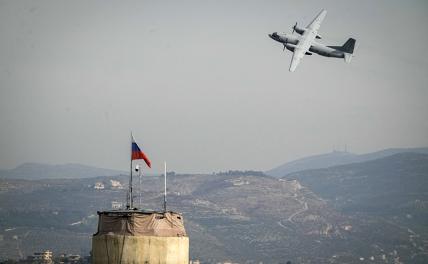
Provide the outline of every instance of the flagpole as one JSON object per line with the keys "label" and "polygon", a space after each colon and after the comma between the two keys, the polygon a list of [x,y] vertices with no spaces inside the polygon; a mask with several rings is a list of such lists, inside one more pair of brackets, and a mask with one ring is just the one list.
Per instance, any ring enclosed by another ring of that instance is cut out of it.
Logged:
{"label": "flagpole", "polygon": [[164,164],[164,211],[166,214],[167,210],[167,199],[166,197],[167,193],[166,184],[167,170],[167,166],[165,161]]}
{"label": "flagpole", "polygon": [[127,209],[129,209],[133,208],[132,185],[132,142],[133,138],[132,131],[131,132],[131,148],[130,165],[130,172],[129,189],[129,195],[127,205]]}
{"label": "flagpole", "polygon": [[[135,209],[134,205],[133,188],[133,160],[137,159],[144,159],[145,162],[148,167],[151,168],[151,162],[138,146],[133,137],[132,130],[131,133],[131,146],[130,167],[130,171],[129,186],[127,200],[127,210],[131,210]],[[141,188],[141,173],[139,170],[140,182],[140,190]],[[140,195],[140,206],[141,204],[141,193]],[[137,166],[139,166],[138,163]]]}

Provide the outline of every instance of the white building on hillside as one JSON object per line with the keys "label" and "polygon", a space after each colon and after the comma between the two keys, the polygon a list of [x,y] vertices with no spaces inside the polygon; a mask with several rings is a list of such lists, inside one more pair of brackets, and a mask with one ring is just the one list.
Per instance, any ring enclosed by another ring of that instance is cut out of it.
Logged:
{"label": "white building on hillside", "polygon": [[105,187],[103,183],[101,182],[96,182],[94,186],[94,189],[100,190],[105,189]]}

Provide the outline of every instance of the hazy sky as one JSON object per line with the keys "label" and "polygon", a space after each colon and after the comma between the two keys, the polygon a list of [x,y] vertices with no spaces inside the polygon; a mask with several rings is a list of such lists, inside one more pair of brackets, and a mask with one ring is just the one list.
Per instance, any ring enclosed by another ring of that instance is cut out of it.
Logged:
{"label": "hazy sky", "polygon": [[[304,1],[0,1],[0,168],[12,168],[24,162],[63,163],[80,163],[102,167],[125,170],[129,167],[130,130],[153,162],[152,172],[161,171],[163,160],[167,160],[172,170],[183,172],[208,172],[232,169],[266,170],[299,157],[331,151],[333,147],[340,148],[347,144],[351,152],[362,153],[390,147],[411,147],[428,146],[428,1]],[[288,72],[291,54],[267,36],[274,31],[289,32],[296,21],[305,27],[323,7],[328,10],[327,16],[319,31],[324,44],[341,45],[350,37],[356,37],[358,48],[351,64],[345,64],[343,60],[307,55],[294,73]]]}

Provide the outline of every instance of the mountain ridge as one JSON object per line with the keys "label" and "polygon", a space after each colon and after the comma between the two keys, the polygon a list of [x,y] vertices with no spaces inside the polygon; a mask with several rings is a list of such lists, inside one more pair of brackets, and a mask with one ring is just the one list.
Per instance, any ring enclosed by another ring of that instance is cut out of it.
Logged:
{"label": "mountain ridge", "polygon": [[399,216],[403,217],[402,221],[406,222],[407,215],[403,216],[403,210],[409,212],[413,215],[424,219],[422,222],[428,221],[428,213],[413,208],[415,204],[428,202],[428,154],[405,152],[381,158],[358,163],[354,163],[319,169],[313,169],[291,173],[283,177],[283,179],[295,179],[321,197],[332,204],[337,209],[356,212],[378,211],[390,217],[395,217]]}
{"label": "mountain ridge", "polygon": [[125,173],[125,172],[117,170],[101,168],[96,167],[92,166],[74,163],[58,164],[54,165],[39,163],[32,162],[28,162],[20,165],[13,169],[5,170],[0,170],[0,178],[21,179],[33,180],[46,179],[71,179],[86,178],[102,176],[113,176]]}
{"label": "mountain ridge", "polygon": [[[428,229],[425,224],[428,220],[428,176],[428,154],[400,153],[381,159],[321,169],[298,172],[281,179],[265,176],[257,172],[243,172],[233,171],[215,174],[180,174],[170,175],[168,181],[168,209],[183,213],[186,229],[190,237],[190,255],[192,259],[199,259],[204,263],[215,263],[228,261],[243,263],[285,263],[289,260],[293,263],[351,263],[362,263],[361,259],[374,259],[374,263],[428,263]],[[57,179],[30,181],[12,179],[0,179],[0,234],[3,239],[0,244],[0,258],[17,257],[16,243],[20,243],[21,249],[25,254],[48,248],[56,252],[68,252],[88,254],[90,247],[90,238],[97,226],[96,211],[110,209],[113,201],[123,202],[126,190],[114,188],[111,179],[126,185],[129,179],[127,175],[79,179]],[[143,209],[161,209],[163,202],[163,177],[142,177]],[[103,183],[106,188],[101,190],[93,188],[97,182]]]}
{"label": "mountain ridge", "polygon": [[285,163],[265,172],[268,175],[279,178],[283,177],[290,173],[312,169],[328,168],[329,167],[367,161],[385,157],[400,153],[408,152],[428,154],[428,147],[421,147],[419,148],[390,148],[378,151],[362,154],[356,154],[343,151],[336,151],[305,157]]}

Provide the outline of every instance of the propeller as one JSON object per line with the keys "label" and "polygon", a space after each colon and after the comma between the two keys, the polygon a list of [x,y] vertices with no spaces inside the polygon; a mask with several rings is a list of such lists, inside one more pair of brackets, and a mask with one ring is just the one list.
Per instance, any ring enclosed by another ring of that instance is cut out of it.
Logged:
{"label": "propeller", "polygon": [[295,30],[297,26],[297,21],[294,26],[292,28],[293,30],[292,32],[294,35],[295,31]]}
{"label": "propeller", "polygon": [[283,43],[283,51],[285,51],[286,45],[287,44]]}

